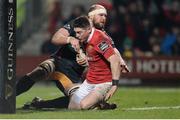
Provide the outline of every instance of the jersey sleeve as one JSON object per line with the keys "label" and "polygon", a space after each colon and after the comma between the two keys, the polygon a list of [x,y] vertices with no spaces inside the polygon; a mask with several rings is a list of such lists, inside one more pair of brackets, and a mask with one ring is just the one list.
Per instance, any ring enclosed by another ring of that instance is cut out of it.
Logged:
{"label": "jersey sleeve", "polygon": [[115,48],[115,46],[114,42],[110,36],[109,35],[109,39],[108,39],[113,48]]}
{"label": "jersey sleeve", "polygon": [[99,42],[95,45],[94,44],[94,48],[98,53],[102,54],[107,60],[111,55],[115,54],[113,47],[109,41],[104,39],[105,40],[103,40]]}
{"label": "jersey sleeve", "polygon": [[113,48],[115,48],[115,45],[113,40],[111,36],[107,34],[107,32],[105,30],[104,32],[109,38],[109,40]]}

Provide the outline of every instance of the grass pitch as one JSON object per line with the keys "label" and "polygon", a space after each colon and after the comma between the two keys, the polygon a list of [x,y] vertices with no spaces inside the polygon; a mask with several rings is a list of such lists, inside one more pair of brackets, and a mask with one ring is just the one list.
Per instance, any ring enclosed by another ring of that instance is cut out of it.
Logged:
{"label": "grass pitch", "polygon": [[129,87],[120,87],[115,95],[110,101],[110,102],[117,103],[118,107],[117,109],[113,110],[91,110],[77,111],[62,109],[39,110],[22,110],[21,108],[24,103],[28,101],[30,101],[36,96],[38,96],[44,99],[50,99],[58,97],[62,95],[56,87],[52,86],[44,86],[36,85],[29,91],[17,97],[16,104],[17,102],[17,107],[16,114],[0,114],[0,118],[3,119],[38,119],[132,119],[130,118],[137,119],[180,119],[180,88],[153,88],[133,87],[135,88]]}

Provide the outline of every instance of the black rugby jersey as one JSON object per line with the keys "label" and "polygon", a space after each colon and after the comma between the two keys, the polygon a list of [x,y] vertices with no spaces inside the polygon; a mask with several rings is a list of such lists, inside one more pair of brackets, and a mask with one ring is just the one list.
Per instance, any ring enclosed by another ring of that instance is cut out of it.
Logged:
{"label": "black rugby jersey", "polygon": [[[65,58],[70,60],[74,60],[75,62],[76,58],[76,54],[77,54],[73,47],[72,48],[71,44],[67,44],[65,45],[61,45],[59,48],[52,56],[59,58]],[[70,35],[68,36],[72,36],[75,37],[75,32],[72,26],[72,22],[70,22],[66,24],[62,27],[64,28],[68,31]]]}

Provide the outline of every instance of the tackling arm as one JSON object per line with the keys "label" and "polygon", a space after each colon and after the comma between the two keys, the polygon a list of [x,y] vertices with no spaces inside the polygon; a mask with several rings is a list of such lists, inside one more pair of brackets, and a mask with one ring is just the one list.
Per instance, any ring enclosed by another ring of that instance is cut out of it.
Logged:
{"label": "tackling arm", "polygon": [[67,44],[68,43],[67,39],[69,35],[69,33],[65,28],[61,28],[53,35],[52,39],[52,43],[56,45]]}
{"label": "tackling arm", "polygon": [[61,28],[53,35],[52,39],[52,43],[56,45],[62,45],[69,44],[70,43],[74,49],[78,51],[80,49],[79,40],[74,37],[70,36],[69,32],[65,28]]}

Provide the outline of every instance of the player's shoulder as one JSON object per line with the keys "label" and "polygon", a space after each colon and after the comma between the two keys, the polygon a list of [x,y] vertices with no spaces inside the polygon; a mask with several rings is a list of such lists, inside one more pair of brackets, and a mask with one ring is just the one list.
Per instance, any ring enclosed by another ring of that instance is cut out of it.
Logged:
{"label": "player's shoulder", "polygon": [[92,37],[90,43],[94,45],[98,44],[102,39],[102,32],[99,30],[94,28],[94,31],[92,32],[94,32]]}
{"label": "player's shoulder", "polygon": [[95,28],[94,37],[94,42],[97,43],[98,43],[105,40],[109,39],[109,38],[103,31],[96,29]]}
{"label": "player's shoulder", "polygon": [[101,37],[103,37],[105,35],[103,31],[95,28],[95,32],[96,36]]}

